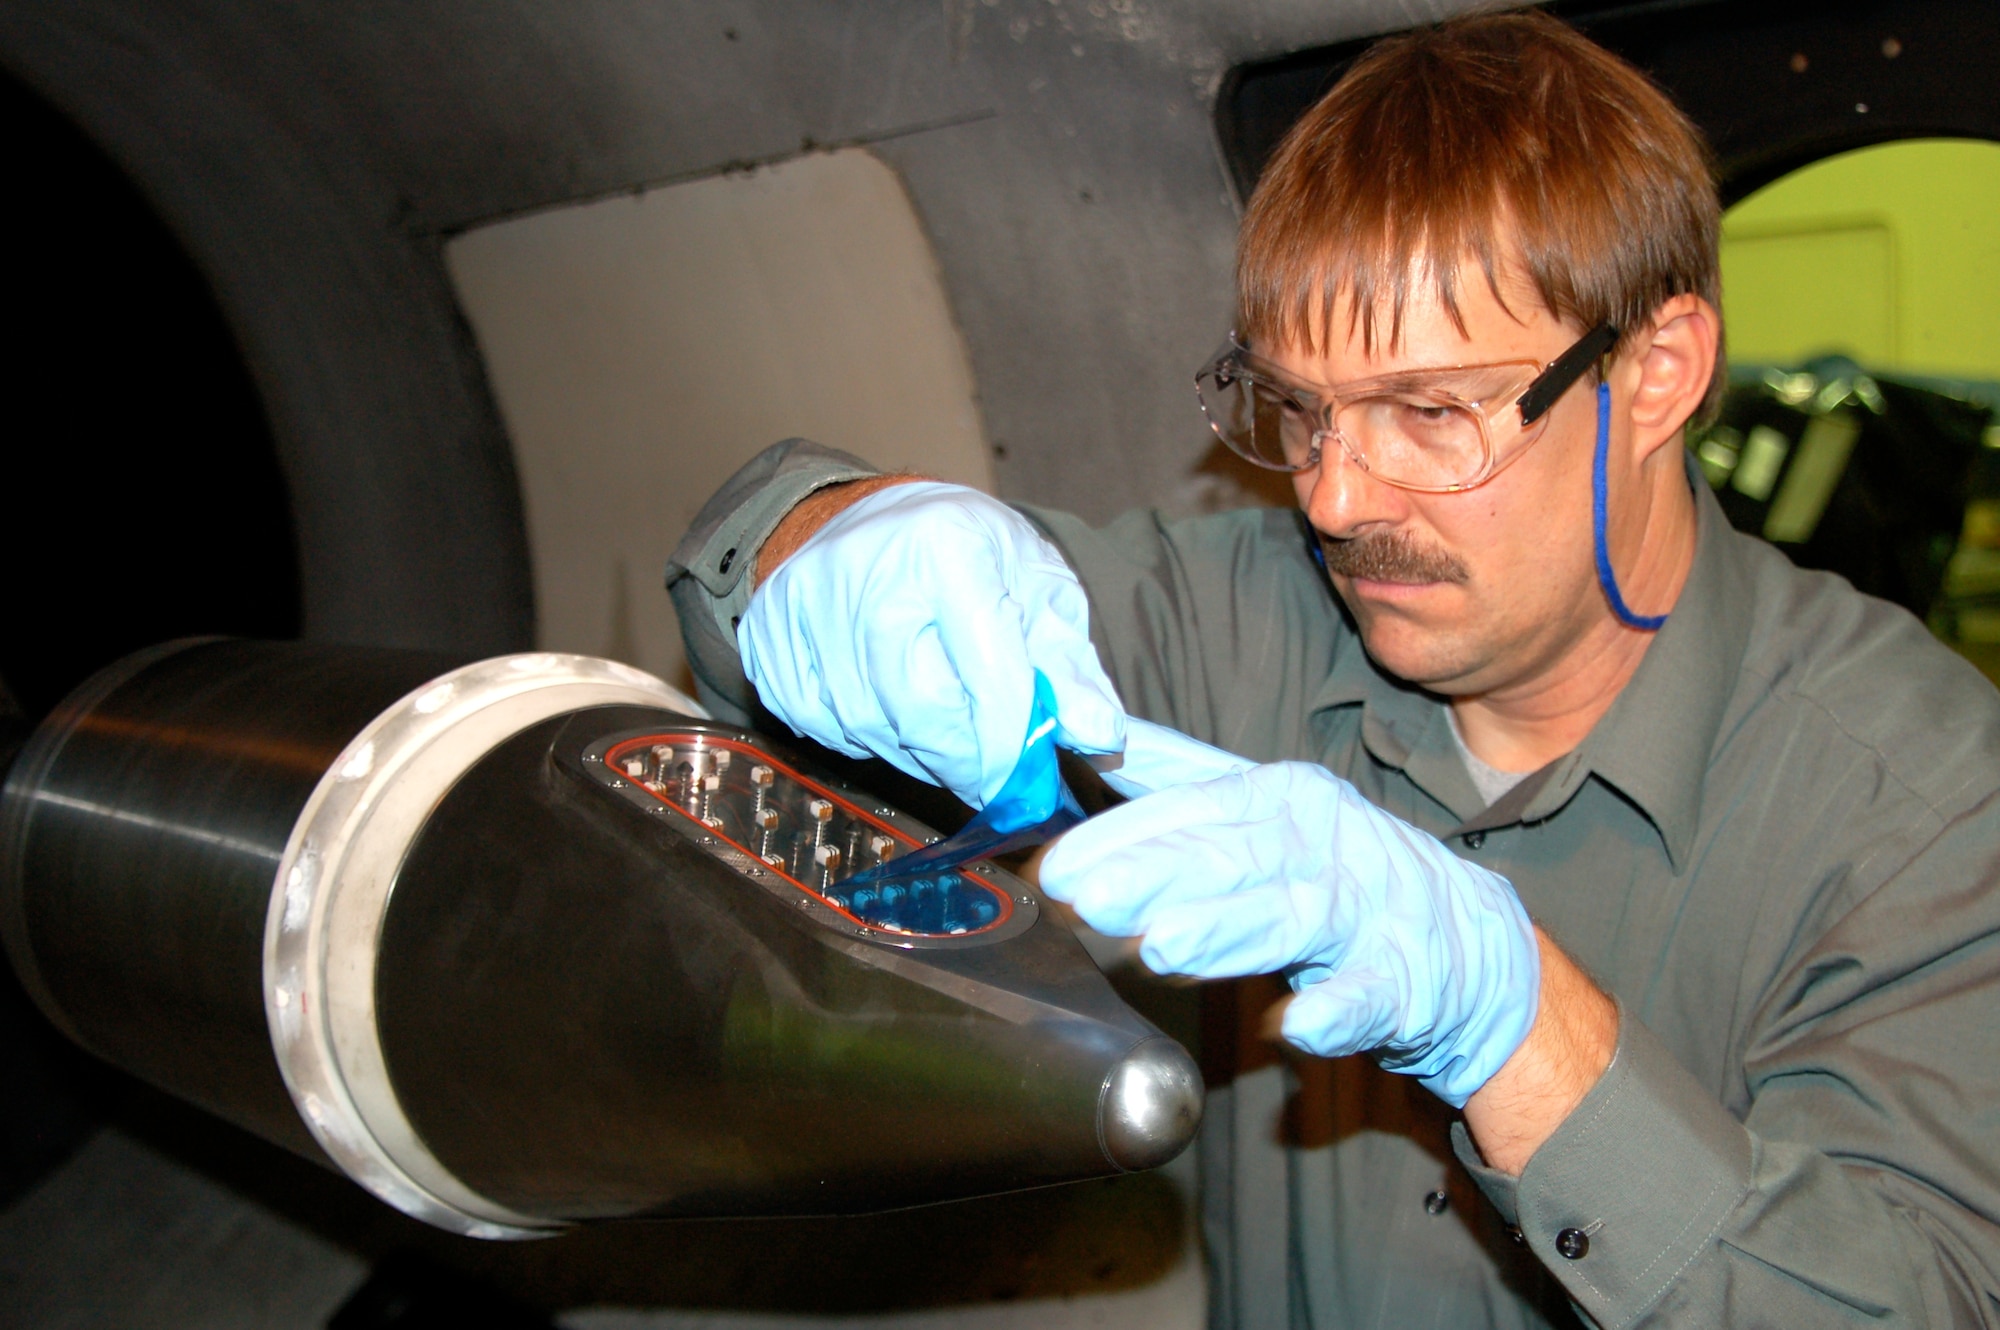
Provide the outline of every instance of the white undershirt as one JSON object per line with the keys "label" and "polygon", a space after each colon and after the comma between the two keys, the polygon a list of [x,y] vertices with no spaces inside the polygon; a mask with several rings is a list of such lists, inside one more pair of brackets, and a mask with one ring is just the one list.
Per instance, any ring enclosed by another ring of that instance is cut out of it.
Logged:
{"label": "white undershirt", "polygon": [[1451,733],[1472,782],[1483,801],[1485,807],[1490,807],[1532,773],[1504,771],[1487,763],[1470,750],[1459,728],[1454,711],[1447,703],[1446,710]]}

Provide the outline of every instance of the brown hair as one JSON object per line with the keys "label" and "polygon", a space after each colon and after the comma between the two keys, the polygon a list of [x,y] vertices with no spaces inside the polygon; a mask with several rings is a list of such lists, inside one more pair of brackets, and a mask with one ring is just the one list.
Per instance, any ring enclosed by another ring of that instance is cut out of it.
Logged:
{"label": "brown hair", "polygon": [[[1239,332],[1254,343],[1267,338],[1319,350],[1333,343],[1340,304],[1371,352],[1378,339],[1377,316],[1386,304],[1388,345],[1397,343],[1413,283],[1428,280],[1463,331],[1457,300],[1460,263],[1474,256],[1498,298],[1500,265],[1516,260],[1549,311],[1585,329],[1608,322],[1630,337],[1668,297],[1692,292],[1719,308],[1718,201],[1705,147],[1693,125],[1647,77],[1552,16],[1530,11],[1471,16],[1386,39],[1369,49],[1284,138],[1249,202],[1238,249]],[[1723,378],[1719,359],[1711,403]]]}

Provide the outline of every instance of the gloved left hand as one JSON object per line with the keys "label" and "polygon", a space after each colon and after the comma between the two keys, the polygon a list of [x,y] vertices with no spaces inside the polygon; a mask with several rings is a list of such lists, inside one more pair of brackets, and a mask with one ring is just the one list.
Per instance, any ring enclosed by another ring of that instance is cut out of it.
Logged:
{"label": "gloved left hand", "polygon": [[[1083,753],[1113,753],[1124,748],[1124,710],[1090,639],[1086,592],[1059,552],[1026,518],[988,495],[960,486],[920,480],[870,494],[831,518],[758,587],[737,629],[743,669],[767,707],[795,731],[851,757],[879,756],[981,808],[998,796],[1021,761],[1038,671],[1050,687],[1058,743]],[[1053,809],[1058,788],[1052,762],[1031,801]]]}
{"label": "gloved left hand", "polygon": [[1383,1067],[1411,1075],[1458,1108],[1508,1060],[1533,1025],[1539,1002],[1540,956],[1533,925],[1506,880],[1454,855],[1435,839],[1367,802],[1352,786],[1319,766],[1288,761],[1159,791],[1099,815],[1056,842],[1041,865],[1040,886],[1102,934],[1144,936],[1139,955],[1155,972],[1215,977],[1286,971],[1298,993],[1283,1017],[1284,1037],[1307,1052],[1330,1057],[1375,1050]]}

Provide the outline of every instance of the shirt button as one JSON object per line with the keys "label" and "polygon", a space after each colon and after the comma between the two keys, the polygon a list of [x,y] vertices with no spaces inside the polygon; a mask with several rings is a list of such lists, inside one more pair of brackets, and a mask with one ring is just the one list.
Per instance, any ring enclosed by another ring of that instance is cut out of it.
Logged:
{"label": "shirt button", "polygon": [[1527,1241],[1520,1227],[1513,1225],[1507,1225],[1505,1231],[1510,1241],[1517,1246],[1525,1246]]}
{"label": "shirt button", "polygon": [[1441,1188],[1427,1193],[1423,1199],[1423,1207],[1427,1214],[1435,1216],[1445,1213],[1449,1206],[1449,1197],[1446,1191]]}
{"label": "shirt button", "polygon": [[1468,849],[1476,851],[1483,847],[1486,837],[1485,831],[1473,831],[1466,834],[1463,839],[1465,845]]}
{"label": "shirt button", "polygon": [[1559,1255],[1572,1261],[1581,1259],[1587,1255],[1590,1245],[1589,1237],[1582,1230],[1575,1228],[1567,1228],[1560,1231],[1555,1240],[1555,1246]]}

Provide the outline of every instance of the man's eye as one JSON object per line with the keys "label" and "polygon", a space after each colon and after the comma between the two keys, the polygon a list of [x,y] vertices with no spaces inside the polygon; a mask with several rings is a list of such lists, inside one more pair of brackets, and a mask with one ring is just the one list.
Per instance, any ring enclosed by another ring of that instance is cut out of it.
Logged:
{"label": "man's eye", "polygon": [[1386,410],[1397,419],[1413,424],[1443,422],[1459,414],[1458,407],[1427,395],[1385,397],[1377,400],[1377,408]]}

